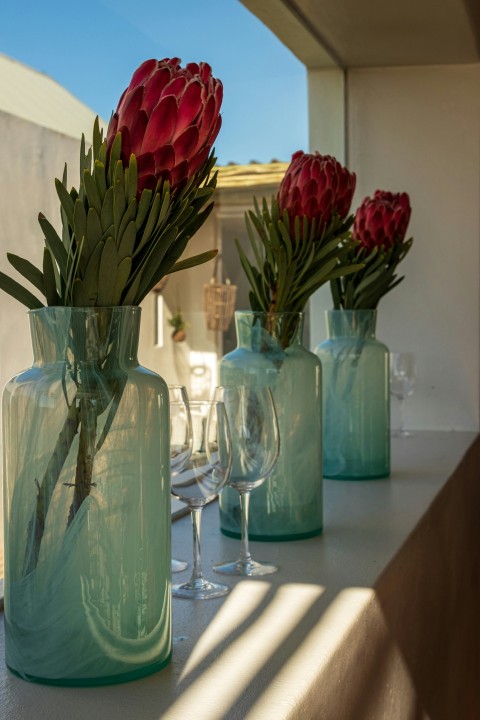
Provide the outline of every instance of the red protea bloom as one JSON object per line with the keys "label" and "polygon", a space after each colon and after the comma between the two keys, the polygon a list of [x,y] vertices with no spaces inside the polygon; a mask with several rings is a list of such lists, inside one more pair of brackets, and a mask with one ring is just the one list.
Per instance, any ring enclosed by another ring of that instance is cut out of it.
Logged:
{"label": "red protea bloom", "polygon": [[379,247],[390,249],[394,244],[403,242],[405,236],[411,213],[408,193],[395,193],[377,190],[372,198],[368,197],[363,201],[356,214],[353,229],[353,237],[369,250]]}
{"label": "red protea bloom", "polygon": [[124,92],[110,121],[107,134],[107,154],[118,131],[122,133],[122,160],[127,166],[131,152],[136,155],[138,166],[138,192],[146,188],[155,189],[159,177],[168,180],[174,188],[196,174],[207,159],[221,126],[220,108],[223,96],[223,87],[221,81],[213,77],[211,67],[206,63],[189,63],[183,69],[178,58],[158,60],[152,59],[144,61],[134,73],[128,87]]}
{"label": "red protea bloom", "polygon": [[295,216],[306,216],[310,221],[315,219],[318,233],[321,234],[330,222],[335,212],[341,219],[346,217],[349,211],[356,183],[356,178],[355,174],[342,166],[334,157],[327,155],[323,156],[319,153],[307,154],[302,151],[298,151],[292,155],[292,159],[280,186],[277,197],[279,208],[282,213],[286,209],[289,215],[292,227]]}

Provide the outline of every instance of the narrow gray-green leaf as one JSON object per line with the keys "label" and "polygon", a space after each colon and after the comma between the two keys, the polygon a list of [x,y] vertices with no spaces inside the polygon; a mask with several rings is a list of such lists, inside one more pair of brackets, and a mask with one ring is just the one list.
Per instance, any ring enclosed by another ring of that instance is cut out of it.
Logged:
{"label": "narrow gray-green leaf", "polygon": [[52,253],[58,265],[61,276],[65,281],[67,278],[67,262],[68,256],[65,248],[56,231],[47,219],[40,212],[38,219],[45,236],[46,242]]}
{"label": "narrow gray-green leaf", "polygon": [[84,282],[86,296],[89,300],[88,305],[93,305],[97,304],[99,280],[99,271],[100,263],[104,246],[104,242],[99,242],[95,248],[89,259],[86,269],[83,282]]}
{"label": "narrow gray-green leaf", "polygon": [[103,234],[100,218],[96,210],[92,207],[90,207],[87,215],[86,230],[86,238],[89,250],[89,256],[93,253],[96,246],[101,242]]}
{"label": "narrow gray-green leaf", "polygon": [[100,216],[102,206],[102,201],[96,184],[94,179],[89,171],[85,169],[83,178],[89,206],[94,208]]}
{"label": "narrow gray-green leaf", "polygon": [[42,272],[29,261],[16,255],[11,253],[7,253],[7,258],[11,265],[26,279],[43,294],[45,294],[45,289],[44,280]]}
{"label": "narrow gray-green leaf", "polygon": [[102,203],[105,197],[107,190],[105,166],[101,161],[97,159],[94,164],[94,178]]}
{"label": "narrow gray-green leaf", "polygon": [[180,271],[185,270],[198,265],[202,264],[211,260],[218,254],[218,250],[212,248],[212,250],[192,256],[183,260],[176,262],[170,270],[169,274]]}
{"label": "narrow gray-green leaf", "polygon": [[102,229],[104,232],[108,228],[114,224],[113,200],[114,198],[114,190],[113,186],[108,188],[103,201],[101,213],[101,221]]}
{"label": "narrow gray-green leaf", "polygon": [[136,158],[134,154],[131,154],[129,159],[128,176],[128,181],[127,202],[130,203],[137,195],[138,171]]}
{"label": "narrow gray-green leaf", "polygon": [[141,237],[140,241],[135,250],[135,256],[141,250],[148,241],[154,230],[156,226],[161,206],[161,198],[160,194],[156,194],[153,203],[151,207],[146,225]]}
{"label": "narrow gray-green leaf", "polygon": [[148,189],[143,189],[138,206],[136,219],[136,223],[137,231],[140,231],[146,218],[147,218],[152,200],[153,194],[152,190]]}
{"label": "narrow gray-green leaf", "polygon": [[58,306],[60,303],[60,299],[58,293],[57,294],[56,281],[54,267],[51,254],[49,249],[45,246],[43,256],[43,274],[46,300],[49,306]]}
{"label": "narrow gray-green leaf", "polygon": [[16,281],[11,278],[4,273],[0,271],[0,288],[30,309],[36,309],[44,307],[44,304],[30,292],[22,286]]}
{"label": "narrow gray-green leaf", "polygon": [[115,232],[115,239],[117,238],[122,218],[126,208],[126,203],[124,183],[124,173],[122,161],[120,159],[116,164],[114,180],[113,212]]}
{"label": "narrow gray-green leaf", "polygon": [[66,188],[59,179],[55,179],[55,185],[58,197],[67,217],[69,223],[72,228],[74,224],[73,220],[74,206],[74,201]]}
{"label": "narrow gray-green leaf", "polygon": [[136,234],[136,228],[135,223],[132,219],[128,225],[125,231],[122,236],[120,244],[117,251],[118,259],[119,264],[126,256],[132,256],[135,244]]}
{"label": "narrow gray-green leaf", "polygon": [[81,200],[79,198],[75,201],[74,210],[74,230],[77,243],[79,243],[84,236],[86,239],[87,230],[86,226],[87,218],[85,208]]}
{"label": "narrow gray-green leaf", "polygon": [[[135,220],[136,216],[137,208],[137,201],[134,197],[130,202],[124,214],[120,224],[116,238],[117,248],[118,248],[121,242],[124,233],[126,229],[130,222]],[[136,227],[135,229],[135,236],[136,234]]]}
{"label": "narrow gray-green leaf", "polygon": [[117,254],[115,242],[113,238],[109,237],[105,243],[103,249],[99,267],[98,295],[97,302],[98,306],[110,306],[113,301],[113,295],[116,281],[117,267]]}
{"label": "narrow gray-green leaf", "polygon": [[127,284],[131,269],[132,263],[132,257],[124,257],[117,267],[117,272],[112,304],[116,305],[120,304],[122,295]]}

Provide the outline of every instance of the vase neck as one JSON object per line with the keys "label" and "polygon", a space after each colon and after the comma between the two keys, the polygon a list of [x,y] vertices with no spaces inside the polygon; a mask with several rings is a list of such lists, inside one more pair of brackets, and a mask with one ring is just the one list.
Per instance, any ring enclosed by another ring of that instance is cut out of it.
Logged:
{"label": "vase neck", "polygon": [[272,344],[284,348],[294,345],[302,346],[304,316],[303,313],[286,312],[282,313],[271,313],[248,311],[235,311],[235,319],[238,343],[238,347],[249,348],[259,351],[268,349]]}
{"label": "vase neck", "polygon": [[350,337],[366,339],[375,337],[377,311],[373,309],[361,309],[357,310],[330,310],[326,311],[326,320],[328,336],[331,338],[342,337]]}
{"label": "vase neck", "polygon": [[139,337],[141,308],[132,306],[103,308],[63,307],[47,307],[29,312],[31,333],[35,366],[62,361],[81,363],[103,364],[108,357],[121,365],[138,365],[137,354]]}

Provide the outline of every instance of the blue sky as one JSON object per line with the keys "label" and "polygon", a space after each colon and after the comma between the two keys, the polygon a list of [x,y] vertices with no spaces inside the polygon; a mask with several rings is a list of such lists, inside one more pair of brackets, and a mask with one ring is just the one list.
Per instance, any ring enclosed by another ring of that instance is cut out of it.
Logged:
{"label": "blue sky", "polygon": [[281,42],[237,0],[139,0],[85,0],[81,3],[45,0],[41,2],[9,3],[3,8],[0,26],[0,51],[51,76],[107,121],[135,68],[145,59],[178,56],[184,62],[207,60],[224,85],[223,126],[216,143],[219,164],[230,162],[246,163],[252,160],[267,162],[274,158],[286,161],[298,149],[307,150],[307,96],[305,68]]}

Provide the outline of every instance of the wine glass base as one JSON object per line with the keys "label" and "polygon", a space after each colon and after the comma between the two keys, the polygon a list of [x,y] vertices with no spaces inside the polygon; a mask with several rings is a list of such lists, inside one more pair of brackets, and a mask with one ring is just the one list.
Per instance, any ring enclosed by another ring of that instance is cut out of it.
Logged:
{"label": "wine glass base", "polygon": [[247,561],[237,560],[239,561],[214,565],[213,570],[218,573],[228,575],[245,576],[252,577],[265,575],[274,573],[278,571],[278,567],[270,563],[251,560]]}
{"label": "wine glass base", "polygon": [[397,429],[392,432],[392,436],[398,438],[406,438],[413,437],[415,434],[413,432],[403,429]]}
{"label": "wine glass base", "polygon": [[185,561],[172,558],[171,565],[171,569],[172,573],[176,573],[181,572],[188,568],[188,562]]}
{"label": "wine glass base", "polygon": [[220,597],[226,594],[230,591],[231,587],[220,583],[211,582],[203,579],[192,583],[191,581],[180,584],[176,584],[172,586],[172,594],[174,597],[187,599],[200,600]]}

